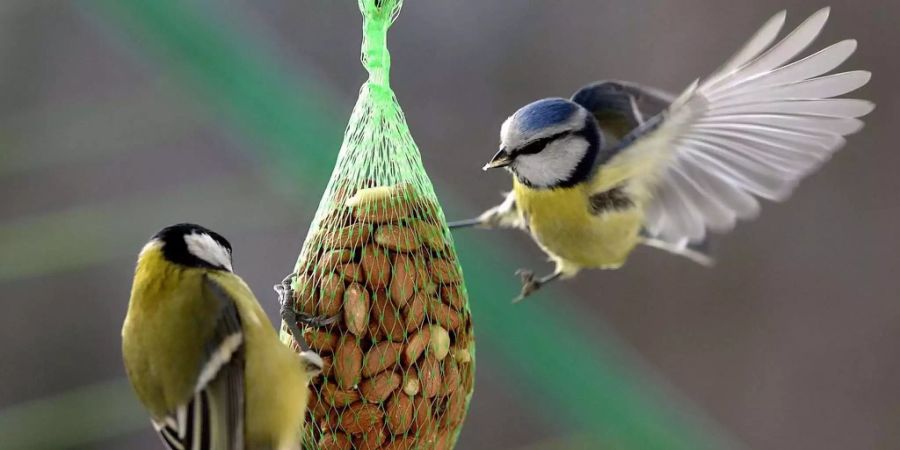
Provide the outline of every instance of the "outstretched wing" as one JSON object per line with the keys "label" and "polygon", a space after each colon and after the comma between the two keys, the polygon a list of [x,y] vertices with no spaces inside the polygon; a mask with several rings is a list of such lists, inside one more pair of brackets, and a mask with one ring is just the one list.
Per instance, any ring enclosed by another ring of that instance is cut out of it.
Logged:
{"label": "outstretched wing", "polygon": [[208,277],[204,277],[203,295],[209,300],[221,305],[217,324],[212,337],[205,345],[205,362],[199,374],[193,396],[188,403],[180,406],[162,420],[154,421],[154,426],[169,450],[244,450],[244,341],[240,317],[235,302],[221,286]]}
{"label": "outstretched wing", "polygon": [[581,88],[573,95],[571,100],[585,108],[593,114],[607,141],[615,143],[642,124],[649,118],[657,115],[665,110],[675,100],[675,96],[655,88],[646,87],[636,83],[616,80],[608,80],[590,84]]}
{"label": "outstretched wing", "polygon": [[855,71],[826,75],[846,60],[856,50],[856,40],[845,40],[795,62],[790,62],[813,41],[825,24],[830,10],[826,8],[815,13],[781,41],[772,46],[785,19],[783,11],[770,19],[744,47],[717,72],[701,83],[695,82],[663,113],[650,119],[623,139],[618,150],[606,165],[634,189],[647,191],[651,198],[645,210],[645,227],[650,235],[671,242],[703,240],[707,230],[726,231],[732,228],[737,220],[755,217],[759,209],[758,197],[779,201],[788,197],[799,180],[816,169],[845,143],[844,136],[858,131],[864,124],[858,119],[875,108],[871,102],[856,99],[832,98],[855,90],[869,82],[870,72]]}

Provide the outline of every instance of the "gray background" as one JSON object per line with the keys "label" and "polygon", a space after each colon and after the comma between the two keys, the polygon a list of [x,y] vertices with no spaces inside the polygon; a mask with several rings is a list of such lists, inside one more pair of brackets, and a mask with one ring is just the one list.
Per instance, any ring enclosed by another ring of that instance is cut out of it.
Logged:
{"label": "gray background", "polygon": [[[236,267],[275,315],[268,289],[291,264],[316,206],[318,191],[301,200],[283,193],[263,170],[274,163],[255,151],[253,141],[230,127],[215,103],[200,98],[160,61],[149,57],[83,2],[2,0],[0,14],[0,252],[54,268],[2,281],[0,325],[0,410],[122,376],[119,330],[126,306],[133,259],[145,238],[167,223],[187,219],[200,221],[230,238],[236,250]],[[847,67],[872,70],[874,80],[858,94],[879,104],[864,130],[822,170],[803,183],[787,204],[766,204],[759,220],[744,224],[717,242],[718,266],[710,271],[650,250],[637,251],[625,269],[615,272],[587,272],[563,286],[596,321],[605,321],[654,373],[747,447],[765,449],[900,449],[900,279],[897,122],[900,32],[897,1],[837,1],[818,47],[851,36],[861,43]],[[787,7],[789,28],[822,5],[809,0],[715,1],[567,0],[409,1],[389,38],[394,59],[393,82],[430,174],[470,204],[466,216],[492,205],[510,182],[504,174],[478,171],[495,148],[500,122],[520,105],[543,96],[567,96],[585,82],[606,78],[633,80],[675,91],[717,67],[772,13]],[[318,80],[335,103],[336,117],[347,117],[364,74],[358,63],[359,17],[355,2],[200,0],[211,16],[273,49],[286,76]],[[476,396],[460,449],[567,448],[539,400],[509,383],[502,363],[481,352]],[[156,449],[159,443],[148,428],[84,447]],[[520,246],[529,257],[521,266],[545,268],[541,254],[521,235],[503,235],[495,240],[497,246]],[[57,268],[51,259],[86,242],[99,253]],[[42,244],[23,246],[23,235]]]}

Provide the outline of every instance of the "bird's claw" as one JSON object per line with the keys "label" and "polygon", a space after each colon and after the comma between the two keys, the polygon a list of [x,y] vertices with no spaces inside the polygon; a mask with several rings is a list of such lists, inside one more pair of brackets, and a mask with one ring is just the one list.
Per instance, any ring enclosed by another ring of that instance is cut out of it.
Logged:
{"label": "bird's claw", "polygon": [[332,316],[322,315],[316,316],[312,316],[300,313],[296,315],[297,322],[302,323],[303,325],[315,328],[319,328],[326,327],[335,323],[340,319],[341,315],[339,314]]}
{"label": "bird's claw", "polygon": [[534,273],[532,270],[521,268],[523,269],[518,269],[514,274],[522,279],[523,284],[534,280]]}
{"label": "bird's claw", "polygon": [[295,342],[299,345],[301,352],[305,353],[311,351],[308,345],[302,336],[301,325],[306,327],[319,328],[327,326],[336,322],[340,317],[339,315],[331,316],[312,316],[297,312],[294,307],[293,296],[293,290],[291,286],[291,281],[295,274],[290,274],[280,283],[273,287],[278,296],[278,300],[282,319]]}
{"label": "bird's claw", "polygon": [[283,315],[285,310],[289,307],[293,296],[293,290],[291,286],[291,281],[295,274],[291,273],[282,282],[273,286],[274,289],[278,297],[278,301]]}
{"label": "bird's claw", "polygon": [[541,287],[541,283],[536,279],[533,271],[526,269],[518,269],[515,274],[522,280],[522,289],[520,295],[513,300],[514,304],[520,302],[536,291]]}
{"label": "bird's claw", "polygon": [[290,274],[280,283],[274,286],[274,289],[278,295],[278,299],[281,310],[282,319],[289,324],[293,332],[297,322],[306,326],[317,328],[328,326],[336,322],[340,319],[340,315],[328,316],[324,315],[314,316],[302,313],[298,313],[294,308],[293,303],[293,290],[291,286],[291,281],[295,274]]}

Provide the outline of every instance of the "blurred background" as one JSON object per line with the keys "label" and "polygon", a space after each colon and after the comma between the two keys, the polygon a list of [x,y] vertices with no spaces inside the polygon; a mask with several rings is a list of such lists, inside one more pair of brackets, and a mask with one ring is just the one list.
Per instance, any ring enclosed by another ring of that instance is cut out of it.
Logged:
{"label": "blurred background", "polygon": [[[291,268],[334,163],[341,136],[365,73],[359,64],[360,16],[355,1],[271,0],[78,0],[1,0],[0,5],[0,275],[0,448],[161,449],[123,376],[119,330],[126,309],[134,258],[146,239],[165,224],[195,220],[227,236],[235,247],[235,266],[275,318],[276,304],[271,288]],[[825,168],[802,184],[788,204],[766,204],[760,220],[743,224],[715,245],[719,263],[712,271],[653,250],[638,250],[623,271],[585,273],[513,307],[508,302],[518,291],[515,268],[551,269],[528,239],[519,233],[472,231],[456,235],[469,287],[479,348],[476,391],[459,449],[900,449],[900,249],[896,130],[900,90],[890,87],[900,76],[900,4],[887,0],[839,0],[818,47],[852,36],[861,44],[846,68],[871,69],[874,80],[858,94],[879,104],[866,126]],[[520,105],[544,96],[567,96],[586,82],[607,78],[634,80],[676,92],[719,65],[772,14],[787,7],[789,28],[823,5],[814,0],[689,0],[409,1],[391,33],[394,85],[448,218],[469,217],[498,202],[509,177],[478,170],[495,149],[500,122]]]}

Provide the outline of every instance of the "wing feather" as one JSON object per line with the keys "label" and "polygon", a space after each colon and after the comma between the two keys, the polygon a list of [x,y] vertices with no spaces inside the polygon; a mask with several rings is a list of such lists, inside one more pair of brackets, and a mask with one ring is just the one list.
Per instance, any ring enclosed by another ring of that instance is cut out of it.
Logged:
{"label": "wing feather", "polygon": [[165,444],[171,450],[244,450],[243,424],[244,412],[244,343],[240,316],[235,302],[221,286],[208,277],[204,277],[204,294],[221,305],[217,324],[212,336],[205,346],[205,362],[198,375],[194,393],[190,400],[161,420],[154,421],[154,426]]}
{"label": "wing feather", "polygon": [[808,47],[819,34],[823,28],[829,16],[830,8],[825,7],[819,10],[813,14],[794,30],[779,42],[765,50],[753,59],[732,70],[728,75],[720,80],[706,83],[706,90],[712,93],[730,88],[734,85],[758,75],[766,73],[786,63]]}
{"label": "wing feather", "polygon": [[584,107],[594,115],[598,125],[606,137],[617,141],[645,122],[646,118],[653,117],[666,110],[673,101],[675,97],[661,90],[631,82],[615,80],[592,83],[579,89],[572,97],[572,101]]}
{"label": "wing feather", "polygon": [[841,99],[797,100],[792,100],[757,102],[752,100],[744,103],[738,103],[727,105],[716,105],[715,113],[723,115],[730,114],[777,114],[842,118],[857,118],[869,114],[874,108],[873,103],[863,100],[839,98]]}
{"label": "wing feather", "polygon": [[[802,178],[815,170],[846,142],[844,136],[858,132],[864,126],[860,118],[873,110],[873,103],[855,99],[831,98],[854,91],[869,82],[870,72],[852,71],[827,75],[853,54],[857,46],[854,40],[841,41],[807,57],[791,62],[812,43],[824,26],[830,11],[826,8],[816,12],[782,40],[771,46],[784,20],[783,12],[770,19],[742,50],[706,81],[692,85],[658,117],[651,119],[658,126],[638,128],[623,139],[613,158],[607,164],[622,167],[635,165],[629,182],[648,187],[653,195],[645,210],[645,227],[650,236],[670,242],[699,241],[705,238],[706,230],[725,231],[733,227],[737,219],[748,219],[757,215],[760,207],[757,197],[778,201],[786,199]],[[652,162],[636,165],[636,161]]]}
{"label": "wing feather", "polygon": [[712,81],[727,76],[737,68],[742,66],[757,56],[767,48],[774,42],[783,26],[786,18],[786,11],[783,10],[776,14],[765,23],[744,46],[717,71],[711,78]]}
{"label": "wing feather", "polygon": [[857,45],[856,40],[848,39],[832,45],[812,55],[792,63],[755,77],[745,78],[731,87],[732,92],[740,92],[747,89],[751,86],[756,89],[804,80],[825,74],[836,68],[845,61],[855,52]]}

